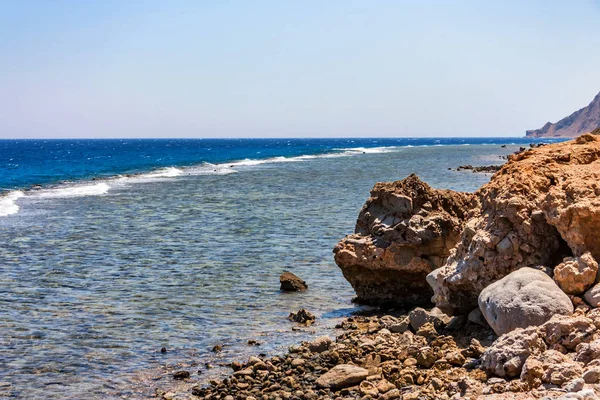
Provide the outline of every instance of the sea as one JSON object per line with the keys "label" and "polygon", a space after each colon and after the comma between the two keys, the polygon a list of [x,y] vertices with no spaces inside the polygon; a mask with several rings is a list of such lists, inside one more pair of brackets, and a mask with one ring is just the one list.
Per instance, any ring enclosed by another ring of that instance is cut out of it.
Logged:
{"label": "sea", "polygon": [[[413,173],[436,188],[472,191],[489,181],[491,175],[455,170],[457,166],[503,164],[505,156],[533,141],[525,138],[357,138],[339,139],[0,140],[0,399],[151,399],[155,389],[173,384],[171,372],[182,368],[191,372],[191,380],[200,382],[227,371],[227,363],[260,354],[280,355],[292,344],[321,335],[335,336],[335,325],[342,318],[365,309],[351,302],[355,294],[333,261],[332,248],[344,235],[352,233],[359,211],[375,182],[399,180]],[[282,293],[279,289],[279,275],[288,270],[306,280],[310,290],[300,293]],[[287,319],[289,313],[304,307],[317,316],[316,324],[302,329]],[[222,345],[222,352],[212,352],[215,345]],[[257,341],[261,346],[249,346],[248,340]]]}

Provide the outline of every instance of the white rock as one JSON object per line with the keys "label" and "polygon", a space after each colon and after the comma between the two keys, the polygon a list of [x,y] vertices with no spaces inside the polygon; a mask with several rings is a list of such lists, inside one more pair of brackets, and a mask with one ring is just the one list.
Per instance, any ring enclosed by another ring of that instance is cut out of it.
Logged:
{"label": "white rock", "polygon": [[556,284],[553,280],[544,273],[538,270],[525,267],[513,272],[496,282],[486,287],[479,296],[478,301],[480,310],[488,323],[499,336],[515,329],[541,325],[550,319],[554,314],[572,314],[573,306],[569,298]]}
{"label": "white rock", "polygon": [[584,297],[587,302],[590,306],[595,307],[595,308],[600,306],[600,283],[595,285],[585,293]]}

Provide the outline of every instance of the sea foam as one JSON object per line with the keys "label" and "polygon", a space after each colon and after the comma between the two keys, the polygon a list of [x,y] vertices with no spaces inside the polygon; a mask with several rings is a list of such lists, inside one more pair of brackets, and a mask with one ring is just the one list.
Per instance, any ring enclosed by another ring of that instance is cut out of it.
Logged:
{"label": "sea foam", "polygon": [[104,182],[101,183],[84,185],[78,185],[63,187],[59,187],[37,191],[31,194],[32,197],[41,198],[64,198],[75,197],[96,196],[105,194],[110,190],[110,186]]}
{"label": "sea foam", "polygon": [[0,198],[0,216],[6,216],[19,213],[19,206],[15,203],[18,199],[24,196],[24,193],[21,191],[13,191]]}
{"label": "sea foam", "polygon": [[171,178],[179,176],[184,174],[184,172],[180,169],[173,167],[168,167],[156,171],[145,174],[140,175],[141,177],[154,178]]}

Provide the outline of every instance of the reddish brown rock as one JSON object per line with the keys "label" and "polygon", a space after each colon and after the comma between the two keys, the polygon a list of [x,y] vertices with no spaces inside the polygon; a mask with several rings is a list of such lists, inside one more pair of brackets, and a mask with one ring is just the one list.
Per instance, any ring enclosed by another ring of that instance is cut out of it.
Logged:
{"label": "reddish brown rock", "polygon": [[434,291],[434,301],[438,307],[447,312],[468,312],[476,305],[477,295],[489,284],[522,267],[543,265],[552,268],[561,263],[564,257],[580,256],[589,251],[596,260],[600,255],[600,236],[596,234],[600,229],[600,137],[590,134],[585,134],[573,141],[545,146],[525,151],[511,157],[506,165],[492,177],[491,181],[475,193],[477,205],[470,214],[458,245],[443,267],[431,273],[427,278]]}
{"label": "reddish brown rock", "polygon": [[554,279],[563,291],[568,294],[580,295],[587,291],[595,282],[598,269],[598,264],[588,251],[580,257],[569,257],[564,259],[563,262],[554,268]]}
{"label": "reddish brown rock", "polygon": [[280,275],[280,290],[288,292],[299,291],[305,291],[309,288],[305,281],[300,278],[294,274],[287,271]]}
{"label": "reddish brown rock", "polygon": [[364,303],[379,305],[386,304],[412,304],[424,304],[430,302],[432,291],[425,281],[425,276],[433,270],[442,266],[460,237],[466,214],[470,207],[472,195],[448,190],[434,190],[413,174],[403,180],[390,183],[377,183],[371,192],[371,196],[363,207],[359,215],[354,235],[348,236],[338,243],[334,250],[336,262],[357,293],[357,300]]}

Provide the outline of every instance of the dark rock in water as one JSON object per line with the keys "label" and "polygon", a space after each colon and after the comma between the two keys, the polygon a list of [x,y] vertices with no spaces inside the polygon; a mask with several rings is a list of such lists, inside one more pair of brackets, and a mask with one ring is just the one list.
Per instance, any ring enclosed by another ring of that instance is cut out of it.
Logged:
{"label": "dark rock in water", "polygon": [[177,380],[181,380],[186,379],[190,377],[190,373],[188,371],[182,370],[174,373],[173,378]]}
{"label": "dark rock in water", "polygon": [[498,171],[502,168],[502,165],[479,166],[466,165],[462,165],[457,168],[457,171],[466,170],[470,170],[475,173],[494,173]]}
{"label": "dark rock in water", "polygon": [[247,341],[248,345],[253,346],[260,346],[261,344],[261,343],[255,340],[251,339]]}
{"label": "dark rock in water", "polygon": [[280,289],[283,291],[304,291],[308,289],[308,286],[305,281],[304,281],[294,274],[286,271],[280,277]]}
{"label": "dark rock in water", "polygon": [[530,148],[536,148],[541,147],[547,144],[545,143],[531,143],[529,144]]}
{"label": "dark rock in water", "polygon": [[221,352],[223,348],[223,345],[221,344],[217,344],[219,345],[215,345],[212,350],[213,352],[218,353],[216,352]]}
{"label": "dark rock in water", "polygon": [[508,146],[506,145],[502,145],[501,148],[505,148]]}
{"label": "dark rock in water", "polygon": [[165,347],[162,347],[160,351],[162,353],[166,353],[167,351]]}
{"label": "dark rock in water", "polygon": [[314,323],[316,319],[316,317],[311,313],[305,309],[300,309],[297,313],[292,312],[288,317],[288,319],[292,321],[300,323],[306,325],[310,325]]}

